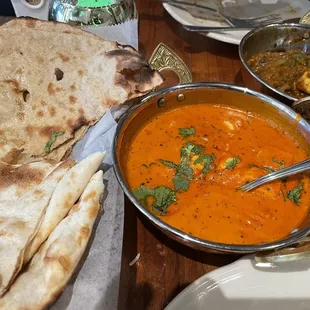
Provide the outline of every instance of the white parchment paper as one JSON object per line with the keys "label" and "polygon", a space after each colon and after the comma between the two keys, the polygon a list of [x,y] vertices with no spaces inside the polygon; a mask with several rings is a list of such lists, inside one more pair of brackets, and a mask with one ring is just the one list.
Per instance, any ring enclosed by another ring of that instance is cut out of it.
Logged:
{"label": "white parchment paper", "polygon": [[114,110],[109,110],[96,125],[89,129],[84,138],[75,145],[71,156],[75,158],[79,161],[91,154],[97,151],[106,151],[107,153],[102,167],[105,172],[104,176],[105,190],[103,206],[103,210],[100,214],[87,250],[82,259],[77,270],[61,296],[51,309],[56,310],[62,310],[66,309],[71,310],[87,309],[96,310],[115,310],[117,308],[121,263],[124,213],[124,195],[118,183],[112,167],[112,146],[117,124],[115,119],[124,113],[129,107],[123,106]]}

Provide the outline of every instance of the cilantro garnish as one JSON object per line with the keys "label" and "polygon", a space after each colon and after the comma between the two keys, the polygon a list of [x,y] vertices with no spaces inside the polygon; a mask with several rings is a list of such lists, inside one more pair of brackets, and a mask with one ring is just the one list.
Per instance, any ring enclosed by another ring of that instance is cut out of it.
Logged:
{"label": "cilantro garnish", "polygon": [[231,157],[233,158],[228,158],[225,163],[225,168],[229,170],[230,170],[234,169],[237,164],[241,162],[241,159],[238,157]]}
{"label": "cilantro garnish", "polygon": [[280,168],[284,168],[285,167],[285,163],[284,160],[280,161],[279,161],[273,157],[272,160],[272,161],[280,166]]}
{"label": "cilantro garnish", "polygon": [[165,165],[169,167],[170,168],[175,169],[178,165],[170,161],[165,160],[161,159],[159,159],[160,162]]}
{"label": "cilantro garnish", "polygon": [[187,191],[189,188],[189,181],[193,176],[194,172],[190,165],[190,155],[192,151],[193,153],[194,148],[198,146],[194,144],[189,142],[184,146],[182,147],[181,152],[181,159],[179,164],[176,164],[170,161],[168,161],[160,159],[160,162],[165,165],[176,170],[175,176],[173,178],[174,187],[176,191]]}
{"label": "cilantro garnish", "polygon": [[277,171],[268,167],[263,167],[264,170],[269,174],[274,172]]}
{"label": "cilantro garnish", "polygon": [[45,153],[50,153],[51,151],[52,144],[55,142],[57,137],[60,136],[64,135],[65,132],[63,131],[59,131],[52,133],[52,134],[49,141],[46,144],[44,149]]}
{"label": "cilantro garnish", "polygon": [[209,155],[210,154],[205,154],[194,161],[194,165],[196,165],[202,163],[203,165],[202,175],[205,176],[211,169],[211,165],[216,158],[217,157],[213,154]]}
{"label": "cilantro garnish", "polygon": [[191,128],[179,128],[179,134],[183,136],[183,139],[185,139],[192,135],[195,135],[196,131],[194,127],[189,127]]}
{"label": "cilantro garnish", "polygon": [[300,205],[301,193],[303,190],[303,184],[301,183],[300,185],[287,192],[287,198],[297,205],[298,206]]}
{"label": "cilantro garnish", "polygon": [[[185,147],[188,151],[190,148],[190,152],[194,153],[195,155],[199,155],[203,153],[205,148],[204,147],[204,146],[196,144],[192,142],[187,142],[185,146]],[[181,150],[181,154],[182,152],[182,150],[184,147]]]}
{"label": "cilantro garnish", "polygon": [[190,183],[189,179],[185,176],[177,173],[174,177],[173,179],[174,187],[176,191],[187,191],[189,188],[189,183]]}
{"label": "cilantro garnish", "polygon": [[175,191],[168,187],[164,186],[160,186],[153,188],[148,188],[141,184],[140,188],[133,189],[133,193],[135,197],[145,205],[146,205],[146,198],[150,196],[154,196],[155,200],[152,204],[153,209],[161,213],[161,215],[165,215],[168,207],[177,200]]}

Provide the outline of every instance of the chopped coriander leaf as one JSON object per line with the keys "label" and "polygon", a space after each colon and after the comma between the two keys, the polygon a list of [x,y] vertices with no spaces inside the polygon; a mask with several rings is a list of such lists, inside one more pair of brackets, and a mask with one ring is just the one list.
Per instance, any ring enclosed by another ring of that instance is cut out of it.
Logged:
{"label": "chopped coriander leaf", "polygon": [[53,144],[56,140],[57,137],[60,136],[64,135],[65,132],[63,131],[55,131],[57,132],[53,132],[51,136],[49,141],[46,144],[44,149],[45,153],[49,153],[51,152],[51,148]]}
{"label": "chopped coriander leaf", "polygon": [[141,184],[140,188],[137,188],[133,190],[133,192],[134,196],[144,204],[146,204],[146,198],[150,196],[154,196],[155,200],[152,204],[153,209],[161,213],[161,215],[165,215],[167,209],[171,204],[177,200],[175,190],[174,192],[171,188],[164,186],[160,186],[153,188],[148,188]]}
{"label": "chopped coriander leaf", "polygon": [[303,184],[300,184],[300,185],[287,192],[287,198],[297,205],[298,206],[299,206],[301,197],[301,193],[303,190]]}
{"label": "chopped coriander leaf", "polygon": [[237,164],[241,162],[241,159],[237,157],[232,157],[234,158],[229,158],[226,160],[225,167],[226,169],[230,170],[234,169]]}
{"label": "chopped coriander leaf", "polygon": [[179,128],[179,134],[183,136],[184,140],[185,139],[192,135],[195,135],[196,131],[194,127],[189,127],[191,128]]}
{"label": "chopped coriander leaf", "polygon": [[176,169],[178,165],[170,161],[165,160],[161,159],[159,159],[160,162],[165,165],[169,167],[169,168]]}
{"label": "chopped coriander leaf", "polygon": [[185,159],[189,160],[190,156],[191,153],[194,147],[195,146],[191,143],[186,143],[186,145],[181,148],[181,161],[182,159],[185,160]]}
{"label": "chopped coriander leaf", "polygon": [[193,179],[193,175],[194,173],[192,168],[191,168],[189,163],[187,162],[182,162],[182,159],[180,165],[178,165],[176,169],[177,173],[175,174],[183,175],[191,179],[192,177]]}
{"label": "chopped coriander leaf", "polygon": [[273,157],[272,160],[273,162],[277,164],[282,168],[286,167],[285,166],[285,162],[283,161],[285,160],[279,161]]}
{"label": "chopped coriander leaf", "polygon": [[185,148],[188,150],[190,149],[190,152],[194,153],[195,155],[199,155],[203,153],[204,149],[205,149],[204,146],[196,144],[192,142],[187,142],[185,146],[181,149],[181,153],[182,153],[182,149]]}
{"label": "chopped coriander leaf", "polygon": [[187,191],[189,188],[189,183],[190,183],[188,178],[187,177],[180,174],[176,174],[173,179],[174,187],[176,191]]}
{"label": "chopped coriander leaf", "polygon": [[207,154],[200,157],[194,161],[194,165],[196,165],[202,163],[203,165],[202,175],[205,176],[211,169],[211,165],[216,158],[217,157],[213,154],[209,155],[210,154]]}
{"label": "chopped coriander leaf", "polygon": [[201,156],[194,161],[194,165],[196,165],[202,162],[203,162],[207,161],[211,163],[211,162],[215,160],[216,158],[214,154],[208,155],[210,154],[206,154],[206,155]]}
{"label": "chopped coriander leaf", "polygon": [[268,167],[263,167],[264,170],[269,174],[273,172],[275,172],[275,170]]}

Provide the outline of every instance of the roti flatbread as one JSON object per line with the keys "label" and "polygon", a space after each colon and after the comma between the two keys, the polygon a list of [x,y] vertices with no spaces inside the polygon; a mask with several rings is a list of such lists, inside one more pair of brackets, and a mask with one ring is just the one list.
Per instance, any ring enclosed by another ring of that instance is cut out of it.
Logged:
{"label": "roti flatbread", "polygon": [[101,152],[97,152],[92,154],[77,164],[69,170],[56,187],[48,206],[39,229],[32,241],[29,244],[26,249],[24,257],[24,264],[27,264],[36,252],[41,244],[47,239],[50,234],[62,219],[63,219],[79,198],[87,185],[90,179],[98,169],[103,160],[105,153]]}
{"label": "roti flatbread", "polygon": [[158,72],[151,69],[143,57],[131,47],[119,45],[115,42],[106,41],[95,35],[71,26],[61,23],[42,21],[33,19],[17,18],[0,27],[0,44],[2,48],[0,54],[0,105],[1,109],[0,120],[0,160],[8,162],[26,162],[38,157],[50,158],[59,161],[69,154],[74,143],[83,136],[89,127],[97,122],[111,106],[119,105],[127,100],[143,95],[162,83],[162,78]]}
{"label": "roti flatbread", "polygon": [[[16,175],[11,176],[18,182],[11,185],[10,174],[1,175],[2,183],[8,185],[0,193],[0,277],[0,297],[4,294],[8,287],[22,267],[24,252],[27,245],[36,233],[53,192],[57,184],[64,175],[71,167],[75,162],[72,158],[58,165],[45,179],[40,180],[39,169],[31,168],[36,172],[31,176],[37,176],[34,187],[30,180],[31,174],[23,173],[18,174],[21,179],[17,180]],[[29,171],[29,164],[27,168],[21,166],[13,170],[21,172]],[[42,175],[51,168],[42,163]],[[23,195],[13,195],[9,197],[10,192],[17,193],[19,188]],[[22,187],[29,186],[29,190]]]}
{"label": "roti flatbread", "polygon": [[84,252],[92,231],[93,225],[99,211],[100,207],[99,203],[104,187],[102,180],[103,175],[102,171],[98,171],[91,179],[84,191],[78,204],[74,206],[67,217],[61,221],[46,241],[35,255],[29,265],[28,269],[18,277],[9,290],[0,301],[0,308],[11,310],[29,309],[36,310],[43,309],[49,304],[55,300],[69,280]]}

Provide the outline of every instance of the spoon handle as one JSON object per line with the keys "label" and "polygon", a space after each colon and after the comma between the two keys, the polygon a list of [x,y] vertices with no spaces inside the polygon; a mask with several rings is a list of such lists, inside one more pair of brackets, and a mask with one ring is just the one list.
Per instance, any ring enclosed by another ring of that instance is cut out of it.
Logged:
{"label": "spoon handle", "polygon": [[285,177],[297,174],[305,171],[310,170],[310,159],[307,159],[303,161],[288,167],[278,170],[267,175],[257,179],[238,188],[245,191],[249,191],[257,187],[269,182]]}

